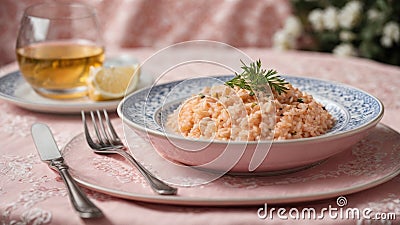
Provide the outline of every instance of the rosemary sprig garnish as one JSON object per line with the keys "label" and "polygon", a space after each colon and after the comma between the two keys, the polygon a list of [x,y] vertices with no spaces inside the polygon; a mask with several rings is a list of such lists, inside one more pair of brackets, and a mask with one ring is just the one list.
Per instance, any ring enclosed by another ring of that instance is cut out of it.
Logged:
{"label": "rosemary sprig garnish", "polygon": [[253,96],[255,94],[254,90],[261,91],[265,91],[266,84],[268,85],[280,94],[285,93],[289,89],[284,85],[288,84],[285,79],[279,76],[276,71],[271,69],[267,71],[267,70],[261,68],[261,62],[262,61],[258,60],[252,63],[248,66],[241,60],[243,72],[240,74],[236,74],[234,78],[226,82],[225,84],[231,87],[237,86],[240,88],[245,89],[250,91],[250,96]]}

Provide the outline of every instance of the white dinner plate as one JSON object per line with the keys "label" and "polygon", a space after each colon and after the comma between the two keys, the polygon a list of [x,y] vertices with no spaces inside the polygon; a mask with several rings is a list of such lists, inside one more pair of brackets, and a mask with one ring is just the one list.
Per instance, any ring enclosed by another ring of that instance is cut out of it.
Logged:
{"label": "white dinner plate", "polygon": [[[78,113],[82,110],[96,110],[98,109],[115,110],[121,100],[103,101],[95,101],[91,100],[87,97],[70,100],[57,100],[43,97],[35,92],[29,84],[24,79],[19,71],[15,71],[0,77],[0,98],[8,102],[23,108],[34,111],[50,113]],[[137,89],[149,86],[153,83],[154,79],[151,77],[141,74],[139,83]]]}
{"label": "white dinner plate", "polygon": [[[155,194],[137,170],[121,157],[117,156],[107,156],[95,154],[87,145],[83,134],[78,135],[66,145],[62,152],[66,162],[70,167],[70,171],[75,180],[85,187],[114,196],[126,199],[154,203],[182,205],[222,206],[227,205],[249,205],[291,203],[317,200],[336,197],[361,191],[381,184],[400,174],[400,134],[386,126],[379,124],[363,139],[353,147],[336,155],[313,167],[293,173],[275,176],[236,176],[226,175],[210,183],[198,186],[180,187],[176,196],[166,196]],[[154,170],[163,160],[149,144],[137,136],[136,146],[130,146],[135,157],[142,162],[144,158],[153,163],[144,165],[157,176],[161,173],[167,173],[171,176],[175,176],[173,171]],[[174,177],[190,183],[197,177]]]}

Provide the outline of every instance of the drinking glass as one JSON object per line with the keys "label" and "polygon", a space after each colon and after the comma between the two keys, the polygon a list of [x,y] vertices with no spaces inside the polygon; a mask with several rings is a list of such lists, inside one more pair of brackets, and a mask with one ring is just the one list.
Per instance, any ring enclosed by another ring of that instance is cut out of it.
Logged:
{"label": "drinking glass", "polygon": [[64,99],[78,98],[87,95],[87,87],[86,82],[89,72],[90,67],[102,66],[105,52],[98,21],[95,10],[83,4],[73,3],[43,3],[31,6],[26,9],[22,18],[17,39],[16,48],[17,58],[20,70],[24,78],[38,94],[49,98]]}

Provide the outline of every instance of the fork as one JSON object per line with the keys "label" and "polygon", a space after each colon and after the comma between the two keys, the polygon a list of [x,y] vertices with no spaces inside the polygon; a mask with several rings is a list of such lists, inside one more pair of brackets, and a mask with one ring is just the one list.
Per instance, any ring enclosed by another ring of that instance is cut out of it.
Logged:
{"label": "fork", "polygon": [[96,111],[97,119],[96,123],[96,117],[94,112],[90,110],[90,114],[94,129],[97,138],[97,142],[93,140],[90,134],[84,111],[81,111],[83,126],[84,124],[84,131],[87,143],[93,149],[95,153],[102,154],[118,154],[122,156],[135,166],[148,182],[155,193],[162,195],[175,195],[177,192],[177,188],[172,187],[167,184],[156,177],[150,172],[141,164],[130,154],[126,151],[126,147],[118,136],[113,126],[110,121],[107,111],[103,110],[105,121],[105,123],[103,119],[99,110]]}

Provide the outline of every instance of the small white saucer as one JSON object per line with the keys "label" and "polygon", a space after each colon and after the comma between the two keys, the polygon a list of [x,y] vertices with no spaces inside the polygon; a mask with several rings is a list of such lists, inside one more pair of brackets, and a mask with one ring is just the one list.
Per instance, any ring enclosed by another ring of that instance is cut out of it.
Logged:
{"label": "small white saucer", "polygon": [[[103,109],[110,110],[116,110],[120,100],[106,101],[101,101],[97,102],[91,100],[87,97],[70,100],[60,100],[45,98],[36,93],[24,79],[18,70],[0,77],[0,98],[8,102],[23,108],[34,111],[50,113],[61,113],[63,114],[78,113],[82,110],[86,111],[91,110]],[[141,74],[139,83],[137,89],[143,88],[149,86],[153,83],[153,78],[149,76],[144,76]]]}

